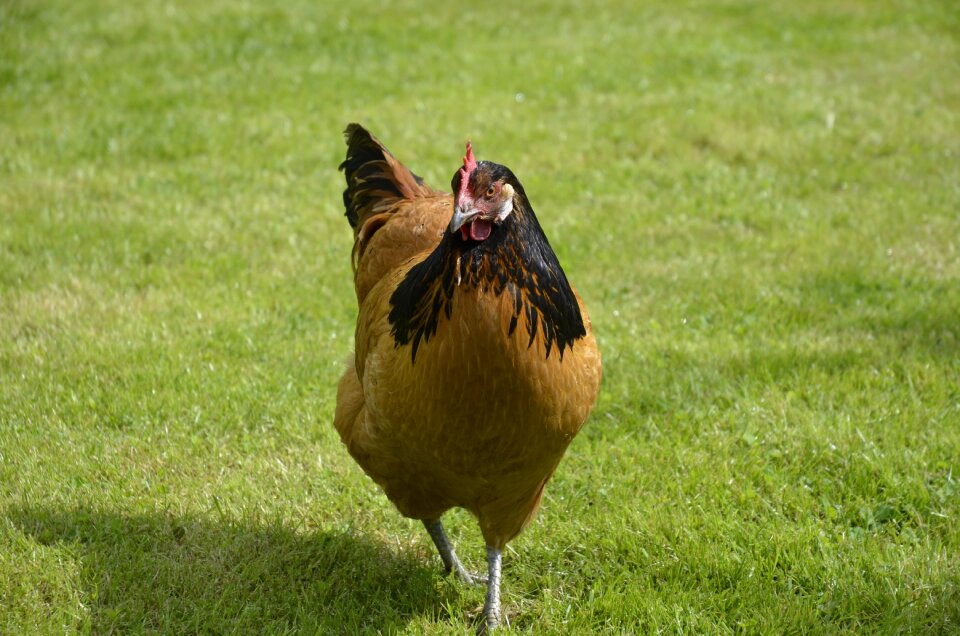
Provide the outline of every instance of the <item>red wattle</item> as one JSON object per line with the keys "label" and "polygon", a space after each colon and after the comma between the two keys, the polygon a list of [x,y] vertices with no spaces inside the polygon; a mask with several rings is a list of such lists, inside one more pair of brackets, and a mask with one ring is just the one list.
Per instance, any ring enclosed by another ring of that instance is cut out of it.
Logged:
{"label": "red wattle", "polygon": [[463,224],[460,228],[461,236],[464,241],[471,240],[478,241],[482,241],[488,238],[492,232],[493,226],[493,221],[478,218],[474,220]]}
{"label": "red wattle", "polygon": [[477,219],[470,224],[470,237],[476,241],[483,241],[489,237],[493,228],[493,224],[491,221],[483,219]]}

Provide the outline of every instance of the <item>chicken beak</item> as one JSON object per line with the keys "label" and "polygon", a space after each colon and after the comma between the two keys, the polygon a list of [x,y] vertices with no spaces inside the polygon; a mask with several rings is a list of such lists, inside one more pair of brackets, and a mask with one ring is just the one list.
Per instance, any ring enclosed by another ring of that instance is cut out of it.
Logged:
{"label": "chicken beak", "polygon": [[456,205],[454,211],[448,230],[452,233],[457,232],[461,227],[463,225],[477,215],[477,211],[472,206],[466,208]]}

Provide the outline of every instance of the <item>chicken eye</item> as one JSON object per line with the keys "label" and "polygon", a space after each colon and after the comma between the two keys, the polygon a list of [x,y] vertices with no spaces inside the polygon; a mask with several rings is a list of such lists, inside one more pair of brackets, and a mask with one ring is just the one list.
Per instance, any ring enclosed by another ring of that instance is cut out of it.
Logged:
{"label": "chicken eye", "polygon": [[489,198],[493,196],[496,192],[496,187],[492,184],[487,190],[485,194],[486,197]]}

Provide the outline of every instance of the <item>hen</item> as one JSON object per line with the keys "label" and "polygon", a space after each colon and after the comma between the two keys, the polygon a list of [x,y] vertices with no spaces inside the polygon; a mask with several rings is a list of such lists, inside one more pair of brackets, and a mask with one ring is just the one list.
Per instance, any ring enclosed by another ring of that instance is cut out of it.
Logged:
{"label": "hen", "polygon": [[452,177],[453,196],[434,190],[395,159],[383,145],[358,123],[345,130],[348,151],[340,168],[345,174],[344,206],[354,232],[353,265],[359,309],[354,358],[339,383],[334,424],[350,453],[405,517],[422,520],[440,554],[446,570],[472,583],[447,539],[439,518],[451,507],[464,507],[477,517],[487,547],[488,569],[483,631],[499,624],[501,549],[531,521],[539,505],[543,489],[595,402],[601,378],[600,356],[583,303],[568,282],[518,179],[506,166],[475,159],[469,141],[463,164]]}

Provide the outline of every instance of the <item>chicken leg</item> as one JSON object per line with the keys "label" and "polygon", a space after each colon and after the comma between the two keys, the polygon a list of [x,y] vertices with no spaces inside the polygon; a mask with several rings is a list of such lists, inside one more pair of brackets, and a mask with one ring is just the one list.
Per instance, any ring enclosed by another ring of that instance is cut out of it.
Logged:
{"label": "chicken leg", "polygon": [[431,520],[423,520],[424,525],[435,545],[443,562],[446,574],[454,572],[458,579],[465,583],[470,584],[476,583],[474,577],[463,567],[447,537],[440,519],[435,519]]}
{"label": "chicken leg", "polygon": [[498,627],[501,617],[500,590],[501,568],[501,551],[487,544],[488,574],[488,587],[483,612],[484,622],[477,629],[477,634],[487,634],[492,632]]}

